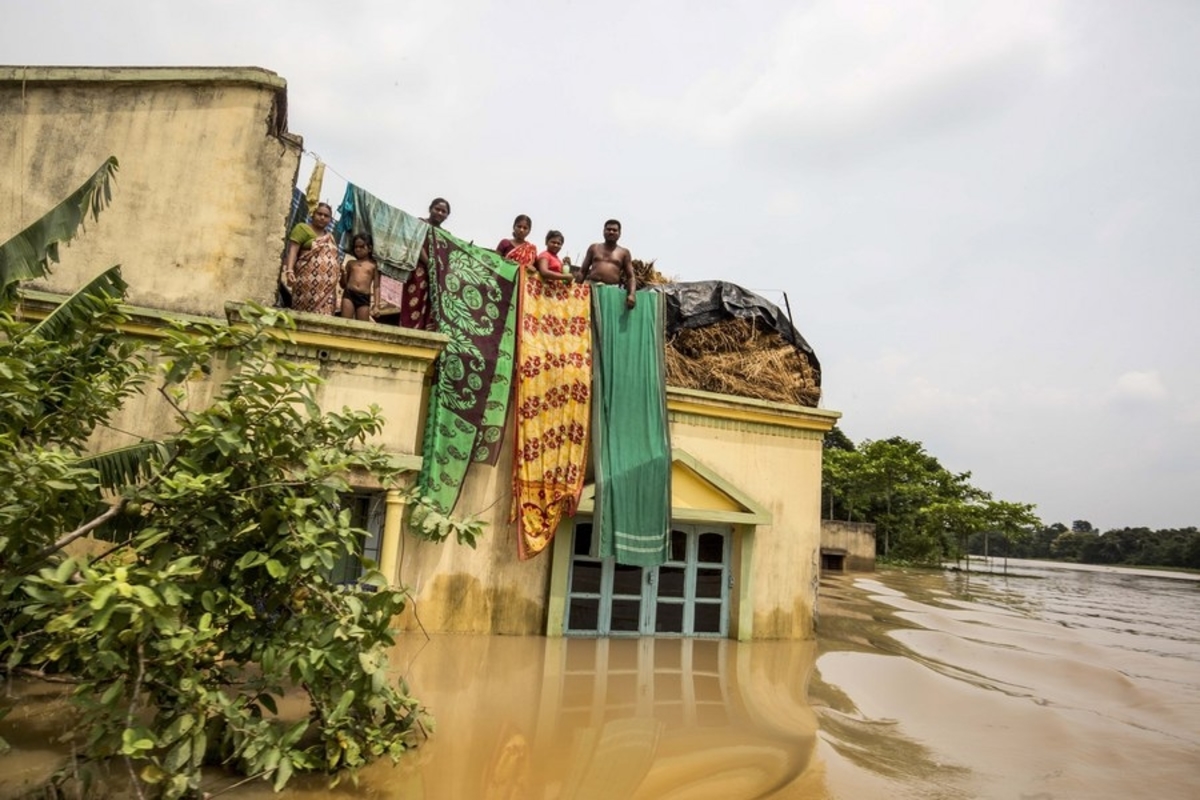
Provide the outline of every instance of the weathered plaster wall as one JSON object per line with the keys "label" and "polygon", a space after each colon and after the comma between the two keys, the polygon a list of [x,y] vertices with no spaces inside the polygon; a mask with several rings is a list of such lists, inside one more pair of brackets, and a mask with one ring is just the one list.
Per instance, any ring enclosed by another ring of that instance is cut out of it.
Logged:
{"label": "weathered plaster wall", "polygon": [[80,68],[0,67],[0,242],[23,229],[74,190],[112,154],[121,162],[110,207],[69,247],[60,248],[61,263],[34,287],[68,294],[107,267],[119,263],[130,286],[130,303],[167,310],[222,317],[224,301],[250,299],[269,304],[274,295],[286,220],[301,153],[300,141],[285,134],[286,81],[262,69]]}
{"label": "weathered plaster wall", "polygon": [[[324,382],[315,392],[318,404],[327,411],[339,411],[345,407],[358,410],[378,405],[385,420],[384,430],[372,441],[391,453],[416,459],[420,452],[422,426],[432,365],[447,338],[440,334],[350,321],[307,314],[295,314],[296,330],[276,346],[281,356],[314,366]],[[157,375],[140,392],[130,397],[105,426],[99,426],[88,444],[97,451],[126,446],[143,438],[160,438],[177,430],[176,410],[156,391],[161,382]],[[194,411],[207,407],[232,372],[226,360],[216,360],[209,375],[198,374],[187,382],[183,407]],[[129,307],[126,333],[151,343],[164,334],[169,320],[182,317],[147,308]],[[33,291],[26,293],[20,312],[34,319],[44,317],[64,296]],[[238,305],[230,303],[226,311],[231,322],[240,321]],[[222,323],[222,319],[192,317],[199,321]]]}
{"label": "weathered plaster wall", "polygon": [[415,602],[403,617],[404,628],[468,633],[492,633],[518,635],[539,635],[544,632],[551,559],[548,551],[524,563],[518,559],[515,524],[509,522],[512,486],[512,421],[510,415],[508,434],[496,465],[472,464],[454,514],[459,517],[479,517],[488,525],[475,550],[450,540],[441,544],[429,542],[405,533],[400,558],[399,582],[413,591]]}
{"label": "weathered plaster wall", "polygon": [[[692,391],[685,399],[688,410],[670,412],[672,447],[684,451],[750,495],[772,515],[771,525],[735,526],[735,537],[754,536],[750,565],[744,570],[734,563],[735,575],[750,575],[747,587],[734,586],[734,596],[746,591],[753,639],[801,639],[810,637],[819,567],[820,525],[820,482],[823,434],[839,415],[812,409],[789,409],[731,398],[709,401]],[[435,545],[405,534],[397,580],[414,592],[415,606],[404,615],[405,628],[438,631],[535,635],[545,630],[552,559],[549,551],[527,562],[518,561],[514,525],[508,521],[511,500],[512,444],[509,438],[495,467],[472,465],[455,515],[480,517],[488,523],[487,532],[475,550],[450,542]]]}
{"label": "weathered plaster wall", "polygon": [[861,523],[830,520],[821,520],[821,547],[845,551],[845,570],[850,571],[874,571],[876,552],[875,525],[870,523]]}

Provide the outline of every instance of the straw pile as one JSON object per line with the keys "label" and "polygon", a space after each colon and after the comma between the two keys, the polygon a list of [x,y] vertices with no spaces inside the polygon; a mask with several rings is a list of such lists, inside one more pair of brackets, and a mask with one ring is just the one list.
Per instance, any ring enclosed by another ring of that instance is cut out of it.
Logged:
{"label": "straw pile", "polygon": [[639,287],[644,286],[649,286],[666,284],[672,282],[672,280],[664,276],[655,269],[655,260],[645,261],[637,259],[633,259],[632,264],[637,281]]}
{"label": "straw pile", "polygon": [[666,352],[667,385],[805,406],[816,407],[820,397],[819,375],[811,366],[805,354],[787,342],[777,332],[761,332],[752,320],[734,318],[700,328],[679,330],[667,343]]}

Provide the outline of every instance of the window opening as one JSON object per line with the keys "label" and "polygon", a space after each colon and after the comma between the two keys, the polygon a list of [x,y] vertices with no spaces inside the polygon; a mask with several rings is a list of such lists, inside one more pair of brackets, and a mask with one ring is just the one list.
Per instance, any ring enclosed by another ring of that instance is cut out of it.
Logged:
{"label": "window opening", "polygon": [[346,496],[343,501],[351,512],[351,525],[366,530],[368,535],[361,543],[359,552],[344,555],[335,563],[330,577],[334,583],[345,584],[356,584],[365,571],[364,562],[368,561],[377,566],[380,557],[384,507],[382,492],[357,493]]}

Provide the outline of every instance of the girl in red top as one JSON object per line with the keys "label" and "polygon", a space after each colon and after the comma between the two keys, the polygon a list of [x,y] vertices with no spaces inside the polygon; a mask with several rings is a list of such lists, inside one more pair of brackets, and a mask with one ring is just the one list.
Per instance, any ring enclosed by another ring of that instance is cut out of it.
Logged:
{"label": "girl in red top", "polygon": [[569,272],[564,273],[563,264],[558,255],[565,241],[563,234],[556,230],[552,230],[547,233],[546,242],[547,250],[539,255],[536,262],[536,269],[544,281],[559,280],[569,282],[575,280]]}

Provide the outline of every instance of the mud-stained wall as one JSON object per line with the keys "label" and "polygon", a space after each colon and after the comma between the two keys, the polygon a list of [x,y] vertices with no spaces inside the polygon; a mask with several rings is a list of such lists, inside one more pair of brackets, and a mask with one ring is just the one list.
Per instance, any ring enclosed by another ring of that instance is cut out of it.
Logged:
{"label": "mud-stained wall", "polygon": [[286,220],[301,153],[300,140],[285,134],[286,81],[262,69],[84,68],[1,67],[0,78],[0,242],[29,225],[73,191],[112,154],[121,162],[110,207],[69,247],[60,248],[61,263],[35,287],[68,294],[106,268],[119,263],[130,286],[130,303],[168,310],[222,317],[225,300],[272,301],[275,291]]}
{"label": "mud-stained wall", "polygon": [[876,543],[875,524],[838,521],[834,520],[821,520],[821,548],[845,552],[844,568],[848,571],[871,572],[875,570]]}
{"label": "mud-stained wall", "polygon": [[[523,563],[518,557],[515,524],[510,522],[513,452],[512,435],[507,435],[496,465],[471,464],[454,516],[462,518],[478,517],[487,526],[475,549],[450,541],[435,544],[404,532],[399,559],[398,581],[412,592],[414,600],[400,620],[403,628],[464,633],[488,633],[518,635],[541,635],[545,629],[551,559],[549,550]],[[510,414],[509,433],[513,423]]]}

